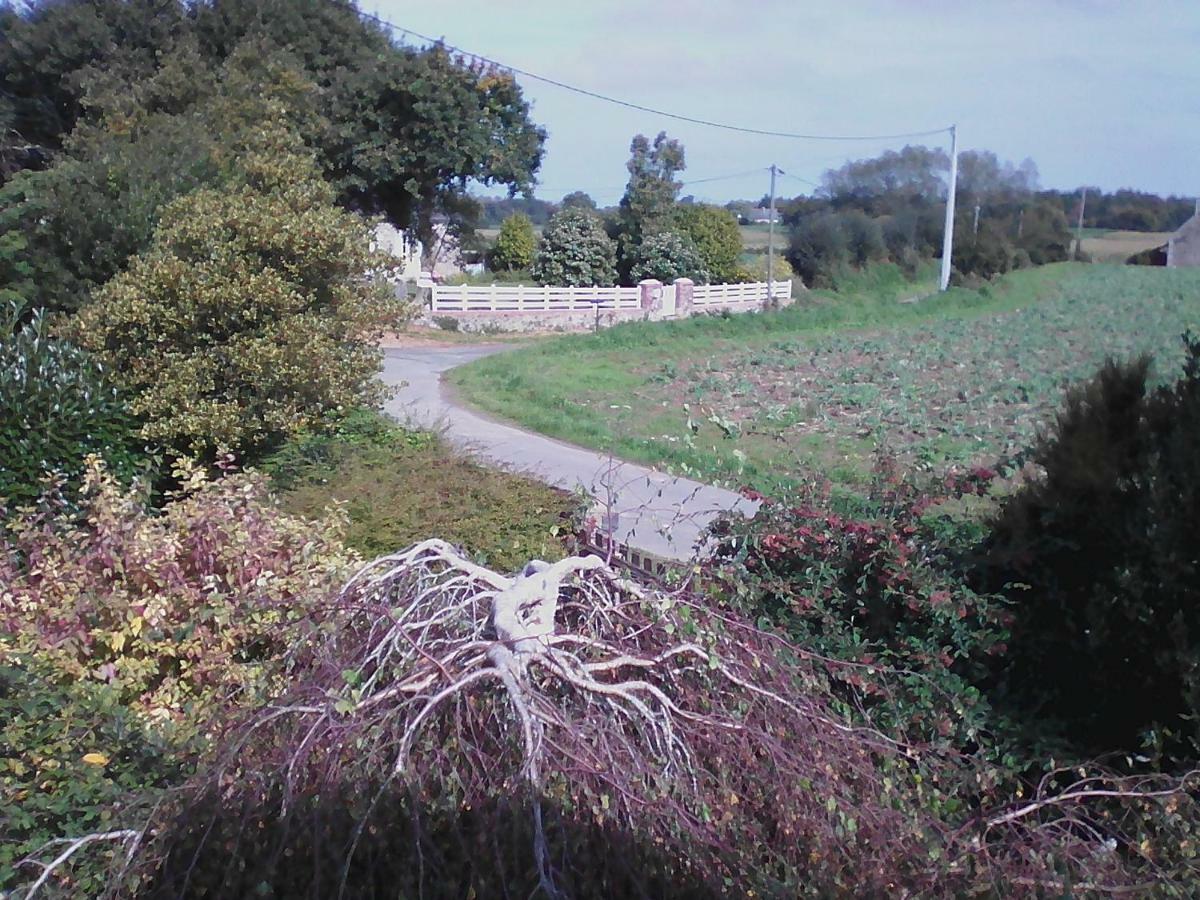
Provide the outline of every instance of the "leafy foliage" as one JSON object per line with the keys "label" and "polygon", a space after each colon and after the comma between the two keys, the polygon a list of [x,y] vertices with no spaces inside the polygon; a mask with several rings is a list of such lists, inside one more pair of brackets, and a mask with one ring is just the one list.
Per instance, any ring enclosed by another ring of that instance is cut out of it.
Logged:
{"label": "leafy foliage", "polygon": [[67,141],[65,153],[50,170],[19,175],[0,195],[8,206],[0,225],[26,236],[20,259],[31,271],[30,302],[56,312],[75,312],[93,292],[148,248],[164,205],[196,188],[239,182],[245,177],[237,163],[260,142],[262,121],[284,122],[296,131],[312,127],[310,108],[315,87],[291,67],[262,57],[259,47],[240,48],[216,73],[185,48],[167,59],[156,75],[132,89],[124,85],[97,87],[91,102],[102,121],[80,125]]}
{"label": "leafy foliage", "polygon": [[[107,830],[128,822],[130,811],[139,815],[166,786],[181,780],[191,768],[168,739],[145,727],[137,712],[123,703],[117,691],[102,682],[70,680],[37,653],[19,653],[12,648],[7,635],[0,634],[0,811],[0,831],[0,892],[12,889],[36,876],[37,867],[16,864],[44,845],[63,836]],[[74,861],[60,874],[59,883],[76,896],[100,896],[114,861],[124,855],[121,848],[104,847]]]}
{"label": "leafy foliage", "polygon": [[0,137],[0,184],[11,170],[45,166],[83,115],[87,82],[99,72],[118,73],[127,84],[153,75],[161,53],[171,46],[186,26],[184,5],[170,0],[90,0],[86,2],[54,2],[38,0],[16,10],[6,5],[0,13],[0,93],[10,105],[9,120]]}
{"label": "leafy foliage", "polygon": [[500,228],[490,262],[492,269],[502,271],[525,270],[531,267],[537,247],[537,241],[531,220],[523,214],[517,213],[504,220]]}
{"label": "leafy foliage", "polygon": [[701,254],[689,237],[671,231],[659,231],[645,238],[638,246],[632,259],[630,278],[635,283],[645,279],[656,279],[669,284],[676,279],[686,277],[703,285],[710,281],[710,275]]}
{"label": "leafy foliage", "polygon": [[[840,673],[848,714],[867,709],[870,720],[888,729],[919,730],[928,741],[952,738],[955,747],[979,740],[979,733],[989,725],[988,708],[976,686],[987,674],[992,657],[1005,652],[1007,614],[1002,599],[977,593],[968,587],[955,559],[963,549],[954,528],[937,527],[933,511],[943,500],[984,491],[996,473],[982,469],[952,483],[952,490],[942,497],[923,494],[895,476],[877,487],[869,511],[859,517],[834,512],[818,491],[812,489],[798,497],[766,501],[752,520],[728,520],[717,527],[719,542],[714,565],[718,593],[753,617],[763,617],[786,630],[793,641],[827,656],[858,666]],[[881,681],[893,682],[900,671],[898,691],[888,692]]]}
{"label": "leafy foliage", "polygon": [[[401,322],[406,312],[393,298],[385,283],[367,277],[387,264],[371,253],[368,223],[333,206],[333,190],[317,178],[311,162],[302,155],[267,146],[243,158],[246,183],[241,187],[199,190],[175,202],[164,212],[151,249],[105,287],[81,313],[74,329],[81,343],[113,368],[131,392],[133,411],[145,420],[144,436],[178,451],[213,455],[218,449],[255,449],[377,395],[378,350],[369,342],[373,331]],[[285,130],[266,139],[290,142]]]}
{"label": "leafy foliage", "polygon": [[541,284],[576,286],[610,286],[616,282],[616,247],[597,216],[587,211],[574,207],[563,209],[552,217],[544,229],[532,268],[533,276]]}
{"label": "leafy foliage", "polygon": [[1194,448],[1200,435],[1200,340],[1188,336],[1184,376],[1174,385],[1148,390],[1149,357],[1122,364],[1110,361],[1090,381],[1070,389],[1054,424],[1040,439],[1033,458],[1046,475],[1026,486],[1007,503],[996,524],[990,559],[1013,601],[1015,615],[1010,690],[1037,718],[1050,717],[1084,751],[1134,749],[1148,730],[1150,748],[1195,759],[1200,741],[1195,715],[1200,704],[1200,608],[1195,601],[1200,562],[1200,465]]}
{"label": "leafy foliage", "polygon": [[73,476],[79,472],[87,455],[99,453],[122,478],[130,477],[143,463],[135,437],[137,424],[105,369],[81,349],[49,336],[41,311],[23,326],[15,324],[20,305],[8,305],[7,321],[0,321],[0,460],[0,506],[14,507],[34,501],[43,490],[45,480],[53,476]]}
{"label": "leafy foliage", "polygon": [[668,138],[665,132],[660,132],[652,143],[644,135],[638,134],[632,139],[627,167],[630,175],[625,192],[620,202],[617,229],[619,241],[618,252],[619,269],[623,283],[631,283],[630,272],[637,258],[640,246],[647,237],[671,227],[675,206],[682,184],[676,177],[686,168],[684,147],[678,140]]}
{"label": "leafy foliage", "polygon": [[[282,655],[296,637],[295,622],[333,587],[355,557],[341,547],[337,519],[312,522],[281,514],[268,498],[261,477],[232,474],[211,482],[195,468],[183,467],[176,473],[183,486],[158,513],[145,507],[136,493],[122,488],[99,459],[91,458],[81,479],[46,495],[40,505],[9,519],[0,535],[0,757],[0,891],[37,869],[14,870],[14,863],[50,840],[123,826],[138,827],[156,795],[192,770],[213,716],[228,716],[277,688]],[[103,846],[83,854],[54,878],[69,894],[97,896],[107,864],[121,851]]]}
{"label": "leafy foliage", "polygon": [[685,204],[677,207],[674,216],[674,228],[681,234],[690,238],[700,255],[704,269],[714,283],[729,283],[738,280],[739,270],[739,259],[743,251],[743,243],[736,217],[729,211],[720,207],[702,204]]}
{"label": "leafy foliage", "polygon": [[90,459],[80,486],[82,518],[64,505],[60,495],[50,493],[40,507],[14,519],[3,534],[0,576],[6,586],[0,605],[0,632],[15,648],[47,662],[65,683],[106,684],[120,703],[146,716],[146,722],[174,723],[185,732],[224,703],[247,703],[270,686],[271,666],[291,639],[289,628],[355,558],[342,549],[338,522],[317,523],[280,514],[268,499],[262,478],[249,475],[229,475],[211,482],[195,467],[181,465],[176,476],[183,486],[156,516],[134,493],[121,487],[98,459]]}
{"label": "leafy foliage", "polygon": [[598,208],[594,199],[584,191],[573,191],[564,196],[560,204],[562,208],[576,207],[594,211]]}
{"label": "leafy foliage", "polygon": [[848,264],[850,255],[849,238],[843,225],[842,217],[836,213],[825,213],[802,219],[793,226],[790,237],[787,258],[796,273],[811,287],[828,287],[832,285],[840,269]]}
{"label": "leafy foliage", "polygon": [[[427,239],[433,214],[441,210],[455,217],[465,204],[467,180],[519,190],[528,188],[541,161],[545,132],[532,123],[519,85],[507,74],[450,54],[439,46],[423,49],[396,46],[385,31],[361,18],[354,5],[293,0],[227,0],[189,4],[174,0],[40,0],[18,11],[4,10],[10,24],[0,49],[0,84],[11,108],[0,105],[0,124],[7,124],[0,146],[0,169],[45,168],[53,151],[65,150],[49,179],[25,179],[2,205],[20,204],[22,223],[10,227],[32,234],[28,252],[37,257],[39,274],[53,276],[45,285],[36,280],[38,306],[72,309],[146,244],[162,204],[194,186],[213,183],[214,172],[239,155],[211,98],[223,92],[229,66],[253,59],[264,69],[287,70],[294,83],[310,87],[287,98],[294,126],[316,154],[322,175],[334,184],[338,203],[371,214],[382,212],[405,228],[415,224]],[[82,202],[74,209],[69,202],[71,185],[82,186]]]}

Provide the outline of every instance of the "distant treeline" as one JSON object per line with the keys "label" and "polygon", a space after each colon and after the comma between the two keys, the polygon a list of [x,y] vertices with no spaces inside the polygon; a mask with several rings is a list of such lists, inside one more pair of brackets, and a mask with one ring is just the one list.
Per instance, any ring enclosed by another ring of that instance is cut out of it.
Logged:
{"label": "distant treeline", "polygon": [[[784,223],[792,229],[788,259],[809,284],[833,284],[841,270],[888,259],[914,273],[922,259],[940,258],[950,160],[944,150],[909,146],[868,159],[856,160],[826,172],[814,193],[779,201]],[[1041,190],[1036,164],[1029,158],[1017,164],[1003,161],[990,151],[966,151],[959,155],[953,268],[957,278],[990,277],[1012,269],[1071,258],[1073,227],[1077,224],[1084,187],[1073,191]],[[1088,188],[1083,222],[1086,227],[1122,230],[1169,231],[1178,227],[1194,212],[1193,200],[1128,190],[1105,193],[1097,188]]]}

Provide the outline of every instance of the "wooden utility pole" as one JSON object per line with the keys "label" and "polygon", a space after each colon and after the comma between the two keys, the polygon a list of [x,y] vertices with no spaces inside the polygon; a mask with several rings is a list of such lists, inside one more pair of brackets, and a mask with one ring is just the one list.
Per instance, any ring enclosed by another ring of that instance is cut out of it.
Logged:
{"label": "wooden utility pole", "polygon": [[958,161],[957,152],[957,129],[955,125],[950,127],[951,141],[950,166],[950,173],[947,200],[942,259],[939,287],[940,292],[947,290],[949,285],[953,245],[953,232],[954,224]]}
{"label": "wooden utility pole", "polygon": [[974,207],[973,230],[973,236],[978,234],[979,219],[981,207],[977,202]]}
{"label": "wooden utility pole", "polygon": [[773,288],[774,284],[774,238],[776,211],[776,175],[780,171],[774,163],[770,166],[769,217],[768,255],[767,268],[768,294],[767,302],[769,306],[774,304]]}
{"label": "wooden utility pole", "polygon": [[1087,195],[1087,188],[1083,187],[1082,194],[1077,223],[1077,230],[1075,250],[1073,257],[1074,260],[1078,260],[1081,250],[1082,236],[1082,232]]}

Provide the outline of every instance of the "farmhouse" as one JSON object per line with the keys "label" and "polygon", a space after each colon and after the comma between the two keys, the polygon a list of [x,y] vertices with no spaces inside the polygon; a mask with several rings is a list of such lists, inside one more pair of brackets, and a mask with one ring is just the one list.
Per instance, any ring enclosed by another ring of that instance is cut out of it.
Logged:
{"label": "farmhouse", "polygon": [[1197,213],[1182,225],[1171,237],[1168,243],[1166,263],[1167,267],[1193,267],[1200,266],[1200,213]]}

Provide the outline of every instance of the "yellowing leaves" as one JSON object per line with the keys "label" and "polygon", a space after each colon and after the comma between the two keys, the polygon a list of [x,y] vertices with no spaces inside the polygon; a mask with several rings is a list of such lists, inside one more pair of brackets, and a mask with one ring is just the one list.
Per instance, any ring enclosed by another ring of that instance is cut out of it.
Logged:
{"label": "yellowing leaves", "polygon": [[107,765],[109,761],[109,757],[102,753],[93,751],[86,754],[82,757],[82,762],[92,766],[103,767]]}

